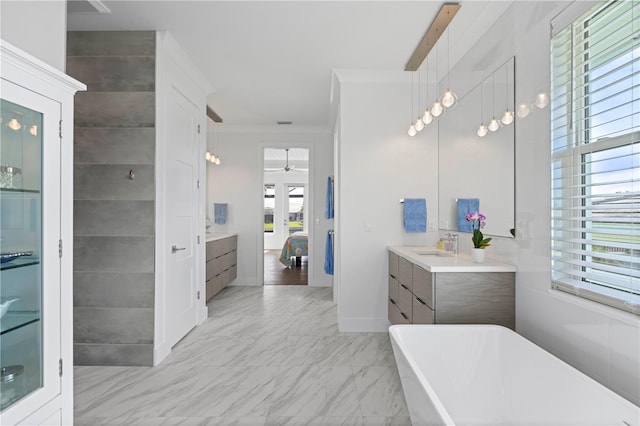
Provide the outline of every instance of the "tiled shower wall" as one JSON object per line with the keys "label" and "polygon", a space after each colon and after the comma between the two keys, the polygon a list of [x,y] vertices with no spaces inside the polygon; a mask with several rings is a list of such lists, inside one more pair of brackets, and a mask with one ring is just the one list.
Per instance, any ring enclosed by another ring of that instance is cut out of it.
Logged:
{"label": "tiled shower wall", "polygon": [[76,365],[153,365],[154,273],[154,172],[155,150],[155,57],[156,33],[152,32],[69,32],[67,43],[67,73],[88,85],[87,91],[78,93],[75,99],[74,202],[74,356]]}

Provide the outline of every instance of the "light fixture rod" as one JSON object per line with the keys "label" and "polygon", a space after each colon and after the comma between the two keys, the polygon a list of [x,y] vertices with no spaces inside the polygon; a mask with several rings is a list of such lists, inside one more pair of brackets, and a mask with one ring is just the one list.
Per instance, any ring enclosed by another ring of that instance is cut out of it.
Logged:
{"label": "light fixture rod", "polygon": [[420,66],[429,53],[461,7],[459,3],[445,3],[442,6],[436,17],[419,43],[405,67],[405,71],[416,71]]}

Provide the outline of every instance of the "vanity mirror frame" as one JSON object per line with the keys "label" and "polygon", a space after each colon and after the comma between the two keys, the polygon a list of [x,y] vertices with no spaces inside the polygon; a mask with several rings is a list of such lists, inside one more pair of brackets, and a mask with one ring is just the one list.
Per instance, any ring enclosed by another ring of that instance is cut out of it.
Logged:
{"label": "vanity mirror frame", "polygon": [[457,199],[479,199],[479,211],[487,217],[486,225],[482,232],[486,235],[513,238],[515,233],[515,118],[510,125],[501,125],[499,129],[480,138],[476,132],[482,121],[486,126],[492,118],[500,119],[507,108],[513,112],[515,103],[515,57],[511,56],[508,60],[496,68],[479,83],[458,100],[457,105],[441,117],[438,123],[438,189],[439,229],[443,231],[470,232],[458,229],[458,220]]}

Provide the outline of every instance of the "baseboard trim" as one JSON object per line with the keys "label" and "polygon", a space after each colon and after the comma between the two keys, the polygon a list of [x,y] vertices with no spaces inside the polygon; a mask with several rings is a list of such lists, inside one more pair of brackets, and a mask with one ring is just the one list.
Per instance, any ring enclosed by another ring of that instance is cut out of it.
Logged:
{"label": "baseboard trim", "polygon": [[338,317],[338,327],[340,332],[387,332],[391,324],[389,322],[387,318],[350,318]]}

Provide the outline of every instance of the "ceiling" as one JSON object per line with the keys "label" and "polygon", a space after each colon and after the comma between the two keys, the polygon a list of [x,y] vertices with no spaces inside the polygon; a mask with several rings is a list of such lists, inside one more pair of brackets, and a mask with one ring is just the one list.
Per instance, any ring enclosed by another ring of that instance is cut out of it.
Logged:
{"label": "ceiling", "polygon": [[[208,105],[229,125],[275,125],[277,121],[290,121],[297,126],[328,126],[330,122],[330,95],[333,70],[403,70],[406,63],[443,3],[436,1],[171,1],[138,0],[117,1],[102,0],[101,4],[110,10],[110,14],[86,13],[88,8],[69,6],[68,30],[168,30],[195,63],[214,89],[208,96]],[[511,2],[466,0],[450,26],[450,64],[455,63],[495,21]],[[446,74],[446,63],[442,59],[447,52],[446,35],[440,42],[439,76]],[[433,51],[427,63],[434,68]]]}

